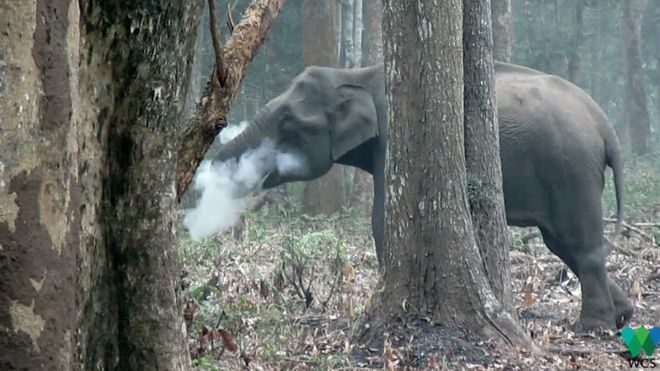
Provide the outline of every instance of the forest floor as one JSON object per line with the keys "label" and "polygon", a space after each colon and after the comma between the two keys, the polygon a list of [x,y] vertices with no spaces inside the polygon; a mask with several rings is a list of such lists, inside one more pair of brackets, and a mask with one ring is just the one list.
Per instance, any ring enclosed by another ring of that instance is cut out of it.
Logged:
{"label": "forest floor", "polygon": [[[559,259],[550,253],[539,238],[531,235],[536,229],[511,229],[511,260],[515,310],[525,330],[547,352],[543,355],[533,355],[522,349],[502,353],[487,343],[481,344],[484,356],[467,358],[459,353],[441,357],[415,354],[415,342],[387,340],[377,349],[367,349],[351,340],[378,280],[377,263],[370,234],[369,218],[362,212],[347,210],[331,217],[312,218],[300,214],[293,201],[266,205],[257,212],[249,212],[239,226],[221,236],[201,242],[182,241],[186,301],[185,316],[189,331],[189,345],[197,370],[306,370],[329,369],[351,370],[416,368],[446,370],[630,370],[628,351],[619,334],[578,336],[571,331],[571,323],[578,318],[581,300],[578,280]],[[655,169],[642,166],[628,174],[628,205],[632,205],[622,234],[616,238],[607,266],[609,273],[635,303],[636,311],[629,326],[660,326],[660,228],[642,223],[660,223],[660,176]],[[611,189],[606,189],[605,208],[613,205]],[[660,349],[654,354],[660,368]],[[356,352],[371,356],[354,358]],[[608,236],[613,227],[608,223]]]}

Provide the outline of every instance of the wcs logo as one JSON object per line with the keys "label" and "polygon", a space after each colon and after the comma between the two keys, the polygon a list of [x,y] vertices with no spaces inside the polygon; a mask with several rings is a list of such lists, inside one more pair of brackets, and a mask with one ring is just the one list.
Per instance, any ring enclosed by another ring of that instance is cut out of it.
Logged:
{"label": "wcs logo", "polygon": [[627,360],[631,367],[656,368],[658,363],[653,359],[642,359],[637,357],[644,352],[649,358],[653,355],[656,349],[660,344],[660,327],[655,327],[649,330],[644,327],[640,327],[635,330],[630,327],[625,327],[621,332],[621,336],[629,351],[632,358]]}

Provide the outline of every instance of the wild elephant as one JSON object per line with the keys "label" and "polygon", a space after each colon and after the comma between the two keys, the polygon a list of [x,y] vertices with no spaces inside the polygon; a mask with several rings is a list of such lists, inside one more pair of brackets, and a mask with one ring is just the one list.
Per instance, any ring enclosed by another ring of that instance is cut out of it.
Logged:
{"label": "wild elephant", "polygon": [[[605,266],[607,250],[604,244],[601,198],[604,185],[604,173],[607,166],[613,169],[617,203],[617,218],[619,225],[622,217],[622,163],[618,139],[606,116],[597,103],[578,87],[561,78],[512,64],[496,63],[496,90],[499,121],[504,195],[507,223],[514,226],[538,226],[547,247],[565,262],[580,280],[583,300],[578,326],[584,330],[620,328],[631,318],[634,309],[619,286],[608,277]],[[286,182],[310,180],[325,174],[334,163],[354,166],[372,174],[374,182],[374,196],[372,225],[377,255],[382,262],[384,203],[384,170],[385,150],[388,138],[387,109],[383,65],[357,69],[308,68],[296,78],[288,89],[265,106],[246,130],[233,140],[223,145],[214,161],[223,161],[234,158],[259,145],[264,138],[269,138],[280,151],[299,153],[307,164],[305,171],[284,173],[275,168],[266,170],[263,188],[271,188]]]}

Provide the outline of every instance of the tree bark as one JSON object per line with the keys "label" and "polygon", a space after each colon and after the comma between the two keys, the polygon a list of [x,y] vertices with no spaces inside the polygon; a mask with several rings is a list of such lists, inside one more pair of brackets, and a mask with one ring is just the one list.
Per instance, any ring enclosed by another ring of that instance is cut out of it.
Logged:
{"label": "tree bark", "polygon": [[464,143],[464,113],[462,0],[405,2],[389,0],[384,2],[384,22],[385,70],[389,107],[389,139],[385,170],[385,260],[382,288],[374,299],[367,319],[371,328],[378,332],[401,319],[426,318],[458,331],[481,332],[485,337],[503,340],[509,344],[529,344],[527,336],[493,295],[475,239],[469,208]]}
{"label": "tree bark", "polygon": [[511,0],[491,0],[492,16],[492,23],[494,47],[494,59],[505,62],[511,62],[512,58],[513,46],[514,39],[513,34],[513,28],[512,7]]}
{"label": "tree bark", "polygon": [[78,176],[77,139],[78,121],[69,118],[77,116],[77,81],[68,80],[78,69],[78,5],[76,1],[25,1],[1,2],[0,51],[0,179],[0,369],[64,370],[74,368],[73,356],[76,346],[76,263],[78,259],[80,232],[80,192],[81,180]]}
{"label": "tree bark", "polygon": [[580,53],[584,39],[583,25],[584,21],[583,13],[585,4],[584,4],[583,0],[575,0],[575,8],[573,30],[573,41],[568,63],[568,80],[578,85],[578,76],[581,62]]}
{"label": "tree bark", "polygon": [[[339,62],[338,57],[339,53],[337,49],[339,45],[337,38],[338,33],[335,27],[337,26],[338,10],[336,5],[333,1],[320,2],[304,0],[302,6],[303,58],[305,65],[310,66],[315,65],[336,67]],[[328,215],[339,211],[345,203],[344,183],[342,167],[334,165],[328,173],[318,179],[306,183],[303,196],[303,210],[310,215],[324,214]],[[345,25],[347,20],[343,19],[341,24]],[[352,31],[352,19],[349,25]]]}
{"label": "tree bark", "polygon": [[[99,116],[98,136],[104,142],[108,172],[105,176],[101,220],[104,224],[107,250],[111,256],[118,316],[117,330],[119,359],[117,367],[121,369],[147,368],[181,370],[191,367],[182,317],[178,240],[174,228],[176,201],[175,187],[176,179],[175,167],[184,102],[189,80],[196,33],[203,1],[174,0],[153,5],[126,5],[119,8],[103,3],[90,2],[82,4],[84,24],[82,35],[87,58],[100,60],[113,79],[108,83],[98,82],[100,107],[104,114]],[[111,27],[115,33],[105,32]]]}
{"label": "tree bark", "polygon": [[468,194],[473,224],[477,243],[484,262],[485,271],[495,295],[505,308],[513,314],[509,255],[509,245],[503,197],[497,114],[494,86],[493,37],[492,39],[490,9],[484,1],[464,0],[463,35],[464,99],[464,116],[465,150]]}
{"label": "tree bark", "polygon": [[651,134],[647,99],[645,75],[642,67],[641,42],[641,24],[646,2],[645,0],[632,0],[623,2],[622,30],[623,40],[626,56],[626,77],[627,95],[626,100],[628,132],[633,153],[637,155],[649,154],[650,148],[649,142]]}

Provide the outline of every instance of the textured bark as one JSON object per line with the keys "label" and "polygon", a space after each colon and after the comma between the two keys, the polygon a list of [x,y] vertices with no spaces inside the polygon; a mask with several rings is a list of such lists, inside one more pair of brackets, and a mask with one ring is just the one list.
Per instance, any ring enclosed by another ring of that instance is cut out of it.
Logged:
{"label": "textured bark", "polygon": [[492,292],[474,236],[468,201],[464,146],[462,0],[405,2],[389,0],[384,2],[384,37],[386,82],[389,106],[389,139],[385,168],[385,259],[383,285],[368,316],[372,328],[380,329],[393,323],[396,318],[428,318],[443,325],[470,332],[479,331],[487,336],[518,344],[527,343],[527,337],[515,324],[509,313],[503,310]]}
{"label": "textured bark", "polygon": [[[337,7],[334,2],[319,2],[308,0],[303,0],[302,7],[303,59],[305,65],[329,66],[333,67],[339,65],[338,53],[339,41],[337,37],[338,33],[335,28],[338,24],[337,20],[339,16]],[[306,213],[314,215],[319,214],[331,214],[340,210],[345,203],[343,172],[342,167],[334,165],[327,174],[315,180],[306,183],[303,198],[303,208]],[[347,23],[344,18],[342,24]],[[352,20],[350,24],[352,30]]]}
{"label": "textured bark", "polygon": [[578,83],[578,77],[581,61],[580,50],[584,41],[584,36],[583,27],[584,19],[583,14],[585,5],[583,0],[575,0],[574,4],[575,8],[573,30],[573,36],[572,47],[568,63],[568,80],[576,84]]}
{"label": "textured bark", "polygon": [[[182,315],[179,273],[178,241],[174,227],[176,164],[180,128],[194,49],[195,36],[203,5],[202,1],[174,0],[150,4],[144,3],[117,7],[106,2],[88,2],[81,4],[85,56],[82,60],[97,59],[112,79],[107,85],[96,85],[99,111],[97,136],[103,143],[108,172],[103,174],[102,204],[100,218],[104,226],[106,248],[112,265],[117,315],[118,369],[148,368],[174,370],[186,369],[190,367]],[[89,76],[89,83],[96,83],[95,76]]]}
{"label": "textured bark", "polygon": [[242,80],[248,65],[255,56],[285,0],[254,0],[246,10],[223,49],[226,77],[224,84],[218,84],[216,79],[212,78],[201,99],[196,112],[189,126],[184,132],[181,146],[178,152],[176,193],[179,200],[191,183],[197,168],[217,135],[227,124],[227,116],[230,106],[238,92]]}
{"label": "textured bark", "polygon": [[486,0],[464,0],[463,34],[464,60],[464,122],[467,184],[473,224],[479,249],[484,262],[485,271],[495,295],[505,308],[512,313],[512,300],[508,237],[504,205],[499,144],[499,135],[494,86],[493,42],[491,28],[491,13]]}
{"label": "textured bark", "polygon": [[494,56],[496,60],[507,62],[511,62],[512,58],[513,44],[514,40],[513,35],[513,28],[512,7],[511,0],[491,0],[492,16],[492,23],[494,47]]}
{"label": "textured bark", "polygon": [[77,123],[70,118],[76,115],[75,98],[77,83],[67,78],[77,70],[77,2],[65,0],[51,1],[25,1],[1,2],[0,43],[0,186],[0,369],[64,370],[74,368],[73,354],[76,343],[75,276],[80,234],[79,220],[80,200],[79,178],[77,172]]}
{"label": "textured bark", "polygon": [[641,27],[643,14],[646,4],[646,0],[631,0],[623,2],[622,33],[626,57],[626,79],[627,93],[626,100],[628,132],[632,149],[635,154],[642,155],[649,153],[650,149],[649,141],[651,136],[645,77],[642,64],[641,45]]}

